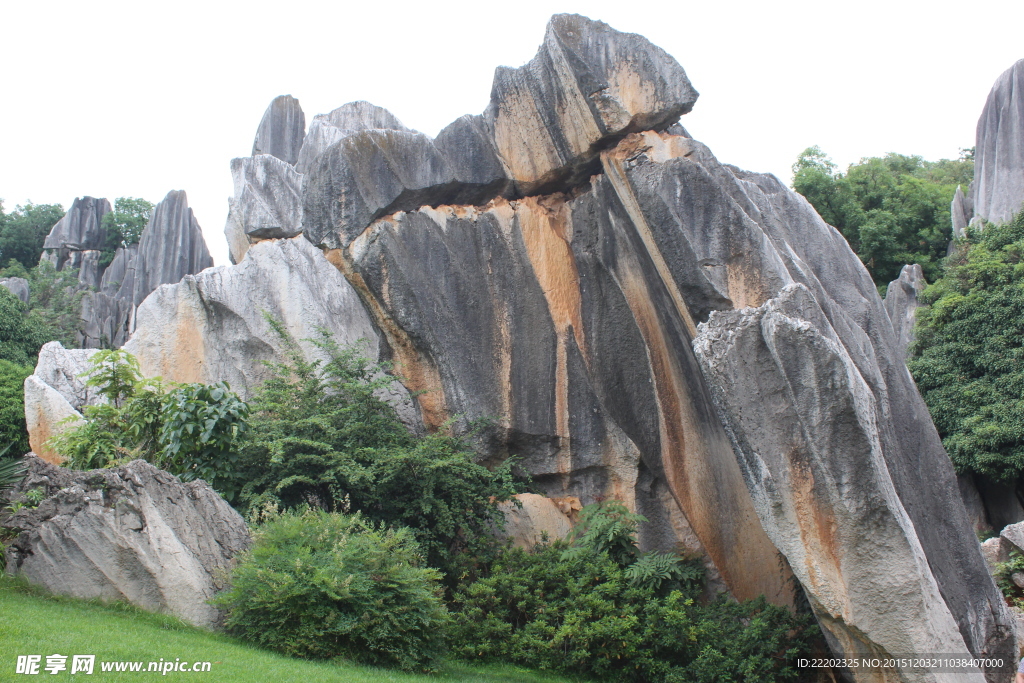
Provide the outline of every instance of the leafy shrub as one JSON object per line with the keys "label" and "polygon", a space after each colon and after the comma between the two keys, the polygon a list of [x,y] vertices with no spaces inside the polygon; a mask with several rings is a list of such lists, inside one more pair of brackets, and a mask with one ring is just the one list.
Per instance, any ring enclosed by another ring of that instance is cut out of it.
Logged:
{"label": "leafy shrub", "polygon": [[440,433],[417,439],[400,421],[393,407],[378,395],[394,381],[353,349],[340,349],[327,335],[313,341],[330,359],[306,361],[295,343],[278,327],[289,350],[289,363],[272,366],[273,374],[253,397],[249,428],[239,444],[242,477],[247,481],[240,496],[243,506],[258,506],[267,500],[291,509],[304,503],[331,510],[349,507],[376,522],[412,528],[429,564],[454,576],[465,550],[476,553],[492,542],[491,529],[503,519],[496,504],[516,493],[508,463],[492,472],[476,463],[458,440]]}
{"label": "leafy shrub", "polygon": [[1005,562],[996,564],[993,573],[997,585],[1008,601],[1019,606],[1024,602],[1024,590],[1015,584],[1012,579],[1014,574],[1024,573],[1024,555],[1014,548],[1010,552],[1009,559]]}
{"label": "leafy shrub", "polygon": [[138,242],[155,205],[145,199],[128,197],[115,198],[114,209],[103,217],[102,226],[106,231],[106,242],[100,257],[100,267],[106,267],[111,263],[118,248],[125,247]]}
{"label": "leafy shrub", "polygon": [[584,529],[565,542],[537,546],[531,553],[515,547],[505,551],[486,576],[467,585],[456,594],[452,640],[454,652],[466,659],[512,661],[528,666],[627,681],[775,681],[796,679],[793,659],[806,650],[815,631],[808,616],[794,617],[785,608],[770,606],[762,599],[739,604],[722,598],[704,606],[699,599],[704,572],[698,563],[659,553],[639,554],[635,541],[635,527],[641,516],[631,514],[619,503],[585,507],[581,515]]}
{"label": "leafy shrub", "polygon": [[0,451],[7,449],[8,455],[21,456],[30,450],[24,412],[24,379],[33,372],[31,367],[18,365],[9,361],[0,359]]}
{"label": "leafy shrub", "polygon": [[[0,356],[19,363],[34,365],[41,345],[49,341],[60,341],[67,349],[77,346],[76,336],[80,322],[81,302],[84,292],[79,287],[77,271],[69,268],[59,272],[50,261],[43,261],[29,270],[16,260],[10,260],[6,268],[0,271],[1,277],[20,277],[29,280],[30,298],[27,307],[13,296],[16,306],[12,309],[9,301],[0,304]],[[21,350],[16,359],[3,350],[10,340]]]}
{"label": "leafy shrub", "polygon": [[922,298],[928,306],[919,311],[913,360],[907,363],[929,408],[944,445],[959,473],[970,472],[1012,485],[1024,475],[1024,293],[1024,211],[1006,226],[989,225],[982,231],[971,230],[948,259],[944,276],[926,289]]}
{"label": "leafy shrub", "polygon": [[232,588],[214,601],[228,611],[227,629],[257,644],[298,657],[321,658],[343,657],[368,664],[392,666],[407,670],[433,670],[444,653],[444,632],[450,620],[440,595],[438,571],[422,566],[413,534],[406,529],[390,530],[366,521],[364,517],[308,509],[271,515],[255,535],[255,545],[240,561],[232,573]]}
{"label": "leafy shrub", "polygon": [[54,450],[67,459],[66,465],[80,470],[113,466],[135,458],[142,458],[187,480],[201,477],[230,499],[240,486],[234,441],[245,430],[249,407],[222,382],[210,385],[194,384],[165,385],[158,380],[142,378],[137,360],[129,353],[118,350],[102,350],[93,355],[86,385],[96,388],[108,402],[83,408],[84,422],[53,437],[50,442]]}

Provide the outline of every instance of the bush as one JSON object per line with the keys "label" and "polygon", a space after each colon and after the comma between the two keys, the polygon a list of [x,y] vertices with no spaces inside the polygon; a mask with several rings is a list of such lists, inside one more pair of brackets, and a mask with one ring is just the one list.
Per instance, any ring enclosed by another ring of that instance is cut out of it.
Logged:
{"label": "bush", "polygon": [[7,287],[0,287],[0,359],[22,366],[34,365],[38,355],[38,351],[48,336],[43,329],[27,317],[27,307]]}
{"label": "bush", "polygon": [[232,588],[214,601],[228,612],[226,624],[230,631],[258,645],[307,659],[342,657],[367,664],[392,666],[407,670],[434,670],[444,652],[444,632],[450,619],[440,596],[439,571],[421,566],[417,545],[408,529],[388,530],[366,521],[363,517],[309,509],[272,515],[256,533],[254,548],[242,557],[232,574]]}
{"label": "bush", "polygon": [[194,384],[165,385],[157,379],[142,379],[137,360],[129,353],[118,350],[103,350],[93,355],[86,385],[97,388],[107,403],[84,407],[85,422],[51,438],[51,447],[66,459],[66,465],[78,470],[114,466],[135,458],[141,458],[186,480],[202,478],[230,500],[240,487],[235,440],[245,430],[249,407],[222,382],[210,385]]}
{"label": "bush", "polygon": [[31,367],[18,365],[6,360],[0,360],[0,453],[6,449],[9,456],[21,456],[29,451],[29,447],[24,408],[24,379],[33,372]]}
{"label": "bush", "polygon": [[394,380],[352,349],[341,349],[327,336],[312,341],[329,356],[329,361],[306,361],[296,345],[278,328],[290,349],[290,363],[272,366],[273,374],[253,398],[249,429],[239,443],[241,470],[247,482],[240,495],[243,506],[258,506],[267,501],[290,508],[305,504],[329,510],[348,508],[361,512],[368,520],[412,528],[430,566],[440,568],[451,577],[458,574],[464,551],[479,553],[492,542],[492,528],[504,520],[496,504],[516,493],[508,463],[492,472],[475,462],[459,440],[441,433],[418,439],[401,423],[393,407],[378,396]]}
{"label": "bush", "polygon": [[643,518],[629,513],[619,503],[585,507],[580,517],[583,528],[568,541],[537,546],[531,553],[517,548],[507,549],[486,576],[464,587],[456,596],[452,642],[455,653],[467,659],[511,661],[528,666],[627,681],[777,681],[797,678],[793,660],[807,649],[815,630],[807,616],[793,617],[785,608],[770,606],[762,599],[738,604],[723,597],[705,606],[700,601],[703,573],[699,563],[657,553],[641,554],[636,549],[635,526]]}

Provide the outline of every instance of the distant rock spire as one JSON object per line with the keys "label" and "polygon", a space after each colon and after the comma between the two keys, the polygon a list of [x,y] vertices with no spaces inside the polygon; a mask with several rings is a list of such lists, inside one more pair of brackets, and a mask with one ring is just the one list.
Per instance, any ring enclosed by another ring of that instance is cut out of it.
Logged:
{"label": "distant rock spire", "polygon": [[975,179],[973,185],[973,198],[974,215],[992,223],[1004,223],[1012,219],[1024,205],[1024,58],[1000,75],[993,86],[977,125],[975,160]]}
{"label": "distant rock spire", "polygon": [[290,95],[283,95],[274,99],[264,114],[256,134],[251,155],[270,154],[292,165],[296,164],[305,133],[305,117],[298,100]]}

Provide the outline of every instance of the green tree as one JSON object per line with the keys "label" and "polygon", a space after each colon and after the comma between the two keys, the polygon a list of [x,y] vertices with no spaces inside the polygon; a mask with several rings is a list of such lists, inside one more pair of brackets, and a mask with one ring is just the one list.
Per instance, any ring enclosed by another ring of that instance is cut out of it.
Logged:
{"label": "green tree", "polygon": [[39,349],[47,339],[46,330],[41,328],[26,315],[27,306],[5,287],[0,287],[0,359],[24,366],[35,365]]}
{"label": "green tree", "polygon": [[0,451],[12,456],[21,456],[29,451],[29,445],[24,412],[24,381],[32,372],[32,368],[0,359]]}
{"label": "green tree", "polygon": [[105,215],[102,222],[102,226],[106,231],[106,243],[100,259],[100,267],[106,267],[113,259],[118,248],[125,247],[138,242],[155,205],[145,199],[129,197],[115,198],[114,209]]}
{"label": "green tree", "polygon": [[793,167],[794,174],[793,187],[807,198],[824,220],[839,230],[868,269],[877,285],[882,287],[897,277],[904,263],[921,264],[927,280],[932,281],[941,275],[939,262],[944,257],[951,235],[950,202],[958,184],[966,185],[973,176],[973,153],[965,149],[958,160],[925,161],[922,157],[891,153],[883,157],[865,158],[842,173],[821,149],[815,146],[802,152]]}
{"label": "green tree", "polygon": [[914,356],[908,365],[929,408],[944,445],[959,473],[970,472],[1009,484],[1019,483],[1024,473],[1024,211],[1009,224],[968,231],[967,238],[958,242],[943,276],[926,289],[921,299],[928,305],[919,311]]}
{"label": "green tree", "polygon": [[64,209],[58,204],[44,204],[36,205],[31,203],[17,206],[11,214],[4,214],[2,205],[0,201],[0,263],[5,263],[12,259],[16,260],[27,269],[34,267],[39,261],[45,239],[54,225],[64,216]]}

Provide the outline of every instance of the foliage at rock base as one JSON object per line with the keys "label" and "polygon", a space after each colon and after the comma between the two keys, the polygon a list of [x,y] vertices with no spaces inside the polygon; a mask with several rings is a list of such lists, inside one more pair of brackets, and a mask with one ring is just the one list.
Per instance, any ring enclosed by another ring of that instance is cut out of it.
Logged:
{"label": "foliage at rock base", "polygon": [[230,631],[261,646],[306,658],[345,658],[354,661],[409,670],[434,670],[444,653],[444,636],[449,616],[441,598],[440,571],[424,567],[413,535],[408,529],[387,529],[360,516],[306,509],[300,511],[270,514],[256,533],[254,548],[240,560],[232,575],[232,588],[215,601],[228,612],[226,624]]}
{"label": "foliage at rock base", "polygon": [[680,681],[795,680],[794,658],[807,651],[816,630],[809,615],[793,616],[785,608],[770,606],[762,599],[739,604],[724,597],[704,605],[700,599],[704,573],[698,563],[662,554],[639,554],[634,534],[639,516],[628,513],[620,503],[587,506],[583,513],[583,529],[569,541],[537,546],[531,553],[518,548],[508,548],[481,579],[467,585],[456,595],[452,641],[454,653],[467,659],[510,661],[540,668],[591,675],[603,679],[623,681]]}

